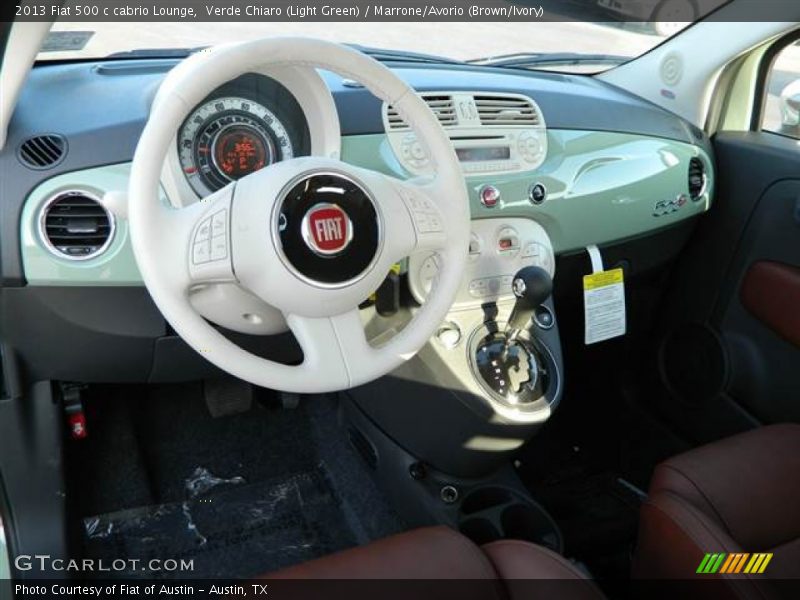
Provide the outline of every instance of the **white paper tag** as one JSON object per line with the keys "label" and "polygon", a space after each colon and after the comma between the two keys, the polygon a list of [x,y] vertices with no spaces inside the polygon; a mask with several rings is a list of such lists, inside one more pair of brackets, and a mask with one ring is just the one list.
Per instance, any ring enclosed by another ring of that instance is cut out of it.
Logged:
{"label": "white paper tag", "polygon": [[608,271],[601,271],[583,277],[585,316],[585,344],[589,345],[624,335],[626,331],[626,312],[624,286],[624,275],[622,269],[615,269]]}

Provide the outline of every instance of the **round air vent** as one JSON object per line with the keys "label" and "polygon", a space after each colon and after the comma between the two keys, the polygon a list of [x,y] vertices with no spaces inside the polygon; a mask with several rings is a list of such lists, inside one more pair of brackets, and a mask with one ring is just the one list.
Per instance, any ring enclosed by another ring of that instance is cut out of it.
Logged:
{"label": "round air vent", "polygon": [[112,214],[107,211],[95,196],[84,191],[67,191],[59,193],[48,200],[41,209],[39,221],[39,231],[41,239],[48,249],[57,256],[74,260],[85,260],[97,256],[106,250],[112,241],[115,230],[115,222]]}
{"label": "round air vent", "polygon": [[705,194],[707,186],[707,178],[704,163],[698,158],[692,158],[689,165],[688,182],[690,197],[694,200],[698,200]]}
{"label": "round air vent", "polygon": [[18,150],[18,158],[25,165],[33,169],[45,169],[53,167],[62,161],[66,154],[67,146],[65,138],[60,135],[54,134],[32,136],[27,139],[21,144]]}

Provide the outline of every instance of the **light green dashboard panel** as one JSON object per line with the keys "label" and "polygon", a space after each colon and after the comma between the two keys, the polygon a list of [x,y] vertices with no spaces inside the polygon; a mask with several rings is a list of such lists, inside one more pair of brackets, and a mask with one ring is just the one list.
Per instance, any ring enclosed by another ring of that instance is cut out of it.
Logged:
{"label": "light green dashboard panel", "polygon": [[102,197],[106,191],[126,190],[130,171],[130,164],[119,164],[62,174],[46,181],[33,190],[27,199],[22,211],[20,236],[22,247],[22,262],[25,276],[29,285],[143,285],[134,257],[128,234],[128,222],[117,218],[114,238],[106,251],[95,258],[79,261],[59,257],[50,252],[40,238],[38,227],[40,210],[48,199],[61,192],[72,190],[87,191],[98,197]]}
{"label": "light green dashboard panel", "polygon": [[[509,175],[479,175],[466,177],[470,195],[472,218],[524,217],[534,219],[546,229],[557,254],[578,250],[590,244],[605,244],[646,234],[707,211],[710,207],[714,192],[713,165],[710,157],[699,147],[666,139],[615,133],[562,130],[549,130],[548,135],[548,159],[535,171]],[[344,138],[342,155],[347,162],[399,177],[404,173],[383,134]],[[680,195],[688,195],[688,168],[690,159],[695,157],[703,161],[708,178],[705,192],[698,200],[684,202],[679,209],[675,203]],[[493,208],[484,207],[479,200],[479,189],[490,183],[501,191],[501,202]],[[547,200],[542,205],[533,205],[528,198],[528,189],[535,183],[542,183],[548,191]],[[657,203],[664,203],[671,208],[656,210]]]}
{"label": "light green dashboard panel", "polygon": [[[592,244],[602,245],[646,234],[702,213],[710,208],[714,187],[712,161],[705,151],[696,146],[665,139],[613,133],[564,130],[549,130],[548,135],[548,158],[537,171],[508,175],[480,175],[467,177],[473,219],[511,217],[532,218],[539,222],[550,236],[556,253],[570,252]],[[126,221],[118,218],[114,241],[100,257],[84,261],[62,259],[49,252],[39,238],[37,224],[40,207],[56,192],[80,188],[101,197],[106,191],[127,189],[129,164],[119,164],[63,174],[46,181],[31,193],[24,206],[21,223],[22,259],[28,285],[142,285],[131,249]],[[393,154],[384,134],[343,137],[341,158],[349,163],[399,177],[406,175]],[[705,163],[708,181],[705,192],[698,200],[688,200],[688,164],[696,156]],[[484,207],[478,199],[479,189],[486,184],[493,184],[501,191],[501,202],[492,209]],[[535,183],[542,183],[548,191],[547,200],[542,205],[532,205],[528,198],[529,187]]]}

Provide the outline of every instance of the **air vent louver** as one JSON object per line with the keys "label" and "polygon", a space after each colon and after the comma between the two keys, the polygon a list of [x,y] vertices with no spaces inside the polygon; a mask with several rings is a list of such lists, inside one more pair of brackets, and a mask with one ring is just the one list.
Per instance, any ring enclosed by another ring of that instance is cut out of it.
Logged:
{"label": "air vent louver", "polygon": [[21,144],[18,151],[18,156],[20,161],[27,166],[34,169],[46,169],[54,166],[62,161],[66,153],[66,141],[62,136],[54,134],[32,136]]}
{"label": "air vent louver", "polygon": [[540,117],[532,102],[524,98],[505,96],[488,96],[476,95],[474,98],[480,120],[482,125],[513,126],[538,126],[540,122]]}
{"label": "air vent louver", "polygon": [[107,248],[113,237],[115,224],[112,216],[100,203],[97,199],[82,191],[61,192],[45,204],[40,215],[40,233],[43,240],[50,250],[57,255],[75,260],[83,260],[97,256]]}
{"label": "air vent louver", "polygon": [[705,167],[702,161],[698,158],[692,158],[689,165],[688,184],[690,196],[693,200],[697,200],[705,193],[706,181]]}
{"label": "air vent louver", "polygon": [[[432,95],[423,97],[428,106],[432,110],[443,127],[453,126],[457,124],[457,120],[454,103],[452,97],[448,95]],[[390,129],[406,129],[408,126],[391,104],[387,109],[387,121]]]}

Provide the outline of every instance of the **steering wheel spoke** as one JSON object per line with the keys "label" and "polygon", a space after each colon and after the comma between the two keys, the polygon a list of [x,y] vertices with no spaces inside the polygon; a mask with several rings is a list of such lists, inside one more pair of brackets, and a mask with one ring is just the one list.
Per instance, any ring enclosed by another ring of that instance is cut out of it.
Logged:
{"label": "steering wheel spoke", "polygon": [[297,315],[287,315],[287,322],[303,351],[304,357],[303,363],[296,368],[308,371],[309,377],[320,376],[328,382],[340,382],[340,389],[349,388],[357,378],[356,371],[360,362],[368,359],[371,349],[366,339],[358,308],[335,316],[314,318]]}

